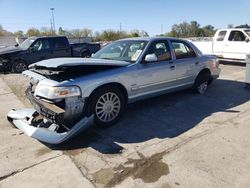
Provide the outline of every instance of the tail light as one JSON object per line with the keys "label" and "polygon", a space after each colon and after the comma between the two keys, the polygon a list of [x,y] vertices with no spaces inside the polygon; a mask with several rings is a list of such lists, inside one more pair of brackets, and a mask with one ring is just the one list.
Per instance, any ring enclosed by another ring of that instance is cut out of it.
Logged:
{"label": "tail light", "polygon": [[219,67],[219,63],[216,59],[216,61],[213,61],[211,67],[213,69],[217,69]]}

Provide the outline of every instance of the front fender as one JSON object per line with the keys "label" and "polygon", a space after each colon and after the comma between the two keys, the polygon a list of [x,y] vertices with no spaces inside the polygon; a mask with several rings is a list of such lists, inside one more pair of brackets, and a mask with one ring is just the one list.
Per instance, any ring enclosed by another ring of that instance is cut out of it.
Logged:
{"label": "front fender", "polygon": [[128,94],[128,89],[125,84],[118,79],[110,79],[108,80],[103,80],[90,85],[86,87],[82,88],[82,97],[85,98],[89,97],[94,91],[100,87],[101,87],[108,84],[114,84],[119,85],[125,89]]}

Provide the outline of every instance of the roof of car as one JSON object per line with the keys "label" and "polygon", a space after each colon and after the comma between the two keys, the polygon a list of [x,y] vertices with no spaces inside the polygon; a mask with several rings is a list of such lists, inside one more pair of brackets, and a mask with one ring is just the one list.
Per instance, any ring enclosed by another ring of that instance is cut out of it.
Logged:
{"label": "roof of car", "polygon": [[125,40],[129,40],[142,41],[148,41],[159,40],[163,39],[161,40],[168,40],[166,39],[175,40],[185,40],[183,39],[170,37],[166,37],[160,36],[158,37],[140,37],[128,38],[120,39],[119,41]]}
{"label": "roof of car", "polygon": [[47,38],[58,38],[65,37],[67,36],[62,36],[58,35],[60,36],[33,36],[29,38],[34,39]]}
{"label": "roof of car", "polygon": [[224,29],[218,29],[218,31],[225,30],[229,31],[234,30],[250,30],[250,28],[228,28]]}

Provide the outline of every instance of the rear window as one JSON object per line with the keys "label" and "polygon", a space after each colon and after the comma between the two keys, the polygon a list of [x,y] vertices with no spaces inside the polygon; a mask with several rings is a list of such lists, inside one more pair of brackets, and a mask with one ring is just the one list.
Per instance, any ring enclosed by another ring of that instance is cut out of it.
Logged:
{"label": "rear window", "polygon": [[218,35],[216,40],[219,41],[223,41],[225,37],[227,31],[220,31]]}
{"label": "rear window", "polygon": [[186,43],[182,41],[171,41],[172,45],[173,46],[176,57],[176,59],[180,59],[189,58],[196,57],[196,54],[192,48]]}
{"label": "rear window", "polygon": [[246,34],[250,37],[250,30],[244,30]]}
{"label": "rear window", "polygon": [[66,42],[65,38],[61,37],[63,38],[55,38],[54,41],[54,47],[53,45],[54,49],[62,49],[67,47],[67,40]]}

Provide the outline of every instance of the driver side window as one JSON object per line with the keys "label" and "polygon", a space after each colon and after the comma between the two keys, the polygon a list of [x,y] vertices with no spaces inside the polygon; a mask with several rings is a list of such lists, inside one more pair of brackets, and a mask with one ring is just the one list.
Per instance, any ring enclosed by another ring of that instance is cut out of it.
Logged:
{"label": "driver side window", "polygon": [[49,41],[46,39],[42,39],[44,40],[37,40],[33,46],[32,47],[33,51],[39,51],[43,50],[48,49],[50,48]]}
{"label": "driver side window", "polygon": [[158,62],[171,60],[172,58],[171,59],[171,54],[169,46],[167,42],[168,41],[155,41],[157,42],[153,42],[149,48],[146,54],[146,55],[150,55],[154,54],[157,58],[157,60]]}

